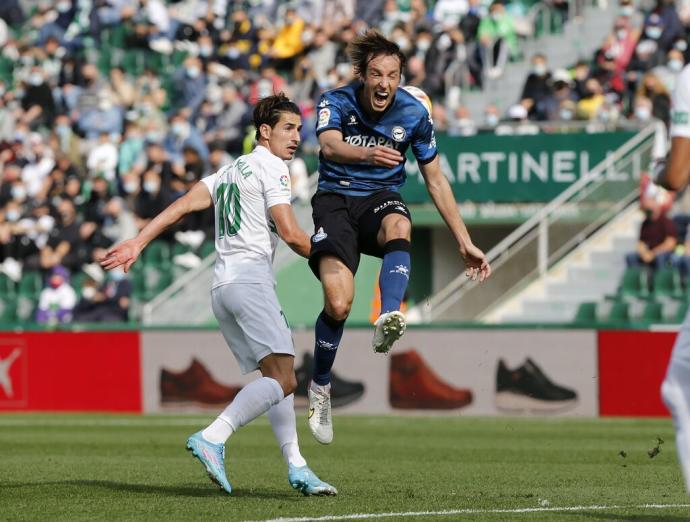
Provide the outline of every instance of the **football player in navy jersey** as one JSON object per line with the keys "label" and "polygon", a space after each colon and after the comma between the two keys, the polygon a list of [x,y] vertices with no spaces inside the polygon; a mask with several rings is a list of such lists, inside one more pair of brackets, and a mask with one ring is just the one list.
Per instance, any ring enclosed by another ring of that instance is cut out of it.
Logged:
{"label": "football player in navy jersey", "polygon": [[375,30],[369,30],[351,42],[349,53],[358,82],[323,93],[318,108],[317,132],[321,149],[318,190],[312,201],[315,230],[309,262],[311,268],[322,284],[325,304],[315,324],[315,360],[312,383],[309,389],[309,426],[316,439],[327,445],[333,438],[330,396],[330,372],[354,296],[354,277],[362,253],[383,258],[379,281],[381,296],[381,314],[376,322],[373,347],[376,352],[386,353],[406,329],[406,321],[399,309],[409,281],[411,225],[409,210],[398,192],[405,181],[405,152],[411,146],[432,200],[455,238],[468,276],[482,281],[490,275],[491,270],[484,253],[472,243],[447,180],[441,172],[431,116],[423,103],[399,86],[406,58],[397,45]]}

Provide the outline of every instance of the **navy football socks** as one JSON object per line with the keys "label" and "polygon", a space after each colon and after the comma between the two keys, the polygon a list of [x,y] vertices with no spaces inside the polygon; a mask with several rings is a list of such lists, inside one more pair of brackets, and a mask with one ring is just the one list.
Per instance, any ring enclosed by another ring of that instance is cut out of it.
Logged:
{"label": "navy football socks", "polygon": [[337,321],[322,311],[317,319],[315,327],[315,342],[314,357],[313,380],[316,384],[322,385],[326,385],[330,382],[331,374],[331,369],[334,363],[337,350],[343,334],[345,321]]}
{"label": "navy football socks", "polygon": [[382,266],[379,278],[379,283],[381,295],[381,313],[399,310],[408,285],[411,266],[410,253],[410,242],[404,239],[397,239],[387,242],[384,248],[384,254]]}

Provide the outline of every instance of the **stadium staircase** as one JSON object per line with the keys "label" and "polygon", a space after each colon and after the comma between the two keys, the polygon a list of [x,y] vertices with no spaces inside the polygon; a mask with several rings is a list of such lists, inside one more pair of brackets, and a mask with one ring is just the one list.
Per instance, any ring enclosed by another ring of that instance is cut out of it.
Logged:
{"label": "stadium staircase", "polygon": [[544,3],[540,2],[532,6],[528,16],[534,28],[534,37],[521,40],[520,44],[522,60],[508,63],[501,77],[494,79],[487,79],[483,90],[479,91],[466,90],[462,96],[462,103],[468,107],[473,120],[482,122],[484,110],[488,104],[495,104],[503,115],[512,104],[518,103],[521,90],[530,71],[530,57],[536,53],[544,54],[547,58],[549,67],[552,72],[559,68],[568,68],[580,59],[590,60],[595,52],[602,44],[606,35],[610,32],[618,9],[618,2],[602,2],[587,3],[582,17],[569,16],[569,21],[562,25],[559,14]]}
{"label": "stadium staircase", "polygon": [[480,285],[461,274],[426,302],[411,309],[409,319],[421,322],[518,322],[557,323],[623,321],[643,318],[673,321],[683,312],[682,291],[677,275],[664,273],[665,280],[654,286],[656,294],[663,291],[664,297],[657,300],[649,289],[652,285],[641,271],[624,271],[624,253],[634,248],[640,218],[637,208],[640,174],[648,169],[652,161],[655,131],[654,124],[642,130],[486,253],[493,269],[492,277]]}

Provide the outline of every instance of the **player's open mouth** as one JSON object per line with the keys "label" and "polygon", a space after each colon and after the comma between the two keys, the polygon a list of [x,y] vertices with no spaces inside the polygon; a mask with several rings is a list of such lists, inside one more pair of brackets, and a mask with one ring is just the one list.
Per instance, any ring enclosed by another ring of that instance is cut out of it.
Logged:
{"label": "player's open mouth", "polygon": [[390,94],[385,91],[375,91],[373,98],[374,104],[377,108],[381,108],[385,107],[388,101]]}

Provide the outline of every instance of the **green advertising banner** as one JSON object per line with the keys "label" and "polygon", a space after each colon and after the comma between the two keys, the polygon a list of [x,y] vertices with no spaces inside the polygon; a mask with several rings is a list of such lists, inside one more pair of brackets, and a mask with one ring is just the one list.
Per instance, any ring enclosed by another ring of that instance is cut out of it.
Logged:
{"label": "green advertising banner", "polygon": [[[497,136],[493,134],[483,134],[467,137],[448,136],[440,133],[437,140],[443,171],[451,183],[457,201],[508,203],[523,202],[546,202],[551,200],[576,180],[584,175],[633,136],[635,132],[607,132],[592,134],[580,133],[515,136]],[[406,168],[408,179],[401,192],[407,203],[413,204],[426,203],[430,201],[425,185],[415,161],[408,158]]]}

